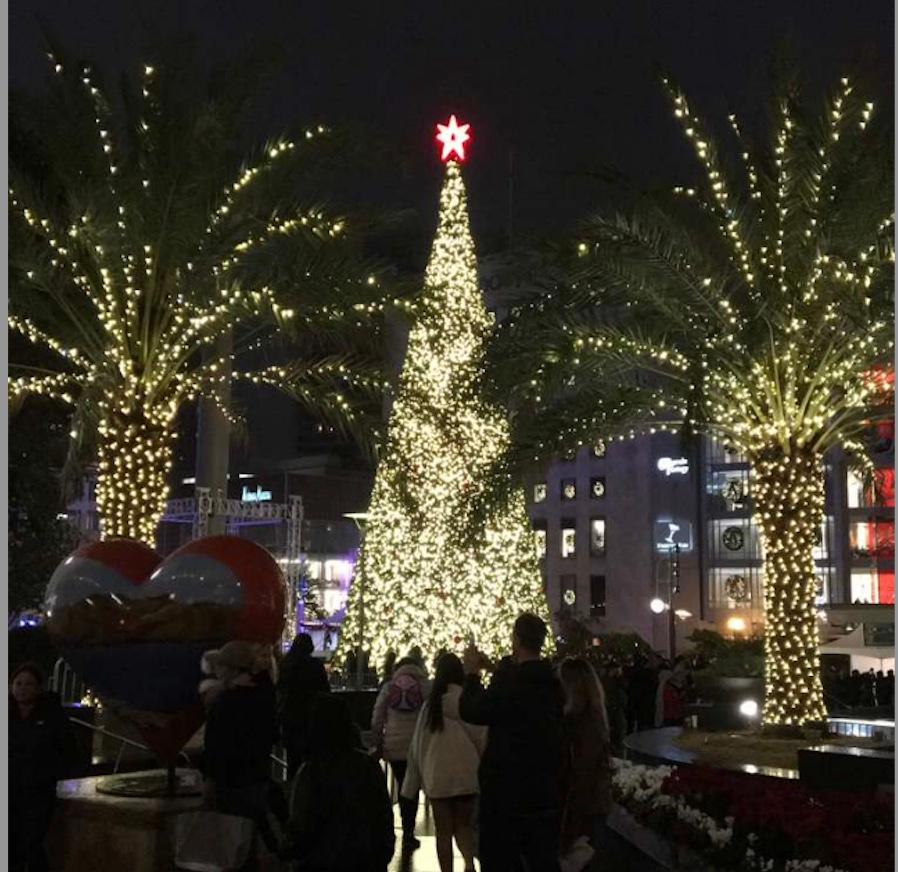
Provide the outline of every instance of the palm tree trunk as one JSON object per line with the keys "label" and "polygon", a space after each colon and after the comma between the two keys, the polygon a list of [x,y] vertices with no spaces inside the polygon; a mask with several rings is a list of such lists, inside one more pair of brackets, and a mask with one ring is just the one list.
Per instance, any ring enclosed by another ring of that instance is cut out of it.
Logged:
{"label": "palm tree trunk", "polygon": [[776,447],[751,457],[754,478],[753,499],[764,546],[765,652],[766,691],[763,719],[765,725],[799,726],[825,720],[826,715],[819,669],[815,563],[813,553],[824,510],[824,486],[822,457],[801,448],[789,454]]}
{"label": "palm tree trunk", "polygon": [[160,424],[152,420],[142,408],[126,416],[107,409],[101,419],[99,430],[97,501],[102,539],[134,538],[154,547],[158,525],[165,510],[169,492],[169,478],[173,461],[174,432],[170,423]]}

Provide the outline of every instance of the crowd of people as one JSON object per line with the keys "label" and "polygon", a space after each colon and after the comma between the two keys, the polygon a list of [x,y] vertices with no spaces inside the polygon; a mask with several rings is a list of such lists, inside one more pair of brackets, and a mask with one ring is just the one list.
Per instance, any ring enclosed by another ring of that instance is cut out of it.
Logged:
{"label": "crowd of people", "polygon": [[[362,730],[342,694],[332,694],[328,675],[307,634],[300,635],[279,663],[272,649],[235,640],[203,656],[204,678],[198,689],[207,711],[202,762],[206,808],[256,823],[246,871],[255,869],[261,848],[306,872],[384,872],[395,852],[393,796],[399,804],[402,852],[408,856],[420,846],[414,831],[422,792],[431,806],[441,872],[452,870],[454,845],[463,858],[464,872],[473,872],[475,856],[482,870],[574,870],[586,868],[607,841],[604,828],[611,801],[612,764],[629,732],[682,723],[693,685],[689,662],[682,657],[670,663],[653,654],[593,665],[584,657],[568,656],[555,663],[542,656],[548,628],[538,616],[524,613],[511,630],[512,655],[494,664],[472,646],[462,656],[444,651],[432,662],[433,679],[417,647],[400,659],[391,654],[384,665],[368,731]],[[38,872],[48,868],[43,846],[53,808],[56,780],[64,776],[73,742],[59,699],[43,690],[44,678],[37,666],[26,664],[14,671],[10,685],[11,869]],[[893,705],[894,674],[839,675],[837,692],[850,706]],[[271,779],[271,754],[276,745],[285,750],[288,790]]]}
{"label": "crowd of people", "polygon": [[856,669],[849,671],[845,669],[836,674],[831,674],[824,677],[824,689],[827,699],[827,704],[830,711],[882,708],[894,710],[894,699],[895,679],[894,670],[890,669],[886,672],[882,670],[875,671],[871,668],[863,673]]}

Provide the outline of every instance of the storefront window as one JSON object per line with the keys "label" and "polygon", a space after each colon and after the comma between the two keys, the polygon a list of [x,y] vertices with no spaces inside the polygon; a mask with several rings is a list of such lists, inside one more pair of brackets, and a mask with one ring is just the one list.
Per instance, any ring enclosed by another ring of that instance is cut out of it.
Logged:
{"label": "storefront window", "polygon": [[604,518],[593,518],[590,522],[590,555],[594,557],[604,557],[606,548],[606,523]]}
{"label": "storefront window", "polygon": [[576,552],[576,529],[574,520],[563,520],[561,527],[561,554],[562,558],[571,558],[575,556]]}
{"label": "storefront window", "polygon": [[576,598],[577,576],[574,574],[566,574],[561,576],[560,581],[560,596],[562,608],[570,608],[576,604]]}
{"label": "storefront window", "polygon": [[594,617],[603,617],[606,613],[606,583],[604,575],[592,575],[590,578],[590,615]]}
{"label": "storefront window", "polygon": [[533,530],[537,559],[541,560],[545,558],[547,550],[547,529],[544,527],[537,527]]}

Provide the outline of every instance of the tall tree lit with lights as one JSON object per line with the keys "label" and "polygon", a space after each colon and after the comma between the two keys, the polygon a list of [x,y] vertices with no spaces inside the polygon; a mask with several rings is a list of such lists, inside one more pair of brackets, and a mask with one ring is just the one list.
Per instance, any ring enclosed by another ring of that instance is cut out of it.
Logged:
{"label": "tall tree lit with lights", "polygon": [[894,222],[891,123],[844,78],[819,115],[808,112],[793,90],[775,104],[772,144],[756,149],[744,137],[734,115],[730,119],[735,161],[716,144],[682,92],[665,80],[675,114],[704,171],[704,180],[644,199],[628,214],[597,215],[586,223],[567,267],[568,284],[519,308],[495,345],[496,385],[514,385],[515,448],[502,473],[595,438],[686,428],[715,434],[746,455],[752,467],[751,498],[763,541],[766,675],[765,724],[796,727],[826,717],[818,664],[815,548],[824,512],[824,456],[836,445],[848,449],[857,465],[869,464],[865,435],[876,421],[894,416],[892,390]]}
{"label": "tall tree lit with lights", "polygon": [[[9,198],[11,233],[9,328],[12,342],[10,397],[18,400],[37,393],[60,401],[72,408],[71,436],[98,462],[97,503],[103,537],[134,537],[152,544],[167,500],[178,413],[184,404],[204,395],[220,403],[236,354],[253,351],[255,370],[240,375],[279,386],[322,416],[353,427],[356,401],[381,385],[369,365],[379,359],[371,344],[378,333],[369,316],[378,310],[378,285],[347,243],[343,220],[327,217],[309,188],[326,130],[309,129],[296,139],[275,140],[247,155],[236,136],[250,101],[243,71],[229,71],[227,91],[210,83],[209,90],[194,96],[194,68],[144,66],[137,81],[125,80],[121,93],[107,94],[90,66],[70,62],[57,50],[51,55],[52,83],[42,102],[15,104]],[[275,335],[290,340],[290,356],[276,365],[269,350]]]}
{"label": "tall tree lit with lights", "polygon": [[488,471],[508,445],[508,424],[499,408],[485,404],[481,398],[482,364],[493,321],[482,300],[461,169],[470,128],[451,117],[447,125],[438,125],[445,170],[437,231],[425,277],[418,318],[411,331],[405,363],[390,423],[387,445],[376,478],[357,576],[350,593],[349,608],[342,635],[344,650],[363,648],[379,663],[389,650],[402,654],[417,644],[429,658],[441,649],[458,650],[473,637],[479,647],[493,657],[509,650],[512,621],[525,609],[549,618],[522,491],[516,491],[478,527],[471,514],[486,485]]}

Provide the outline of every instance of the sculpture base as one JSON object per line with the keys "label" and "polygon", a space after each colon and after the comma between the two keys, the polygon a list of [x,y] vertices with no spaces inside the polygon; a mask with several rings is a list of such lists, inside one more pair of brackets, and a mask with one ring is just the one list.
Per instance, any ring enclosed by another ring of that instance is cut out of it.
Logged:
{"label": "sculpture base", "polygon": [[[202,799],[199,795],[156,798],[112,795],[98,791],[98,784],[105,778],[91,777],[60,782],[57,791],[57,806],[49,837],[51,868],[63,869],[67,872],[96,872],[99,860],[104,868],[137,872],[170,872],[174,867],[175,842],[174,838],[176,817],[184,813],[199,810],[202,806]],[[166,770],[155,770],[141,775],[166,783]],[[187,770],[178,770],[179,780],[187,775]]]}
{"label": "sculpture base", "polygon": [[96,793],[114,796],[137,798],[149,798],[195,797],[202,795],[201,785],[194,772],[175,772],[173,778],[165,770],[149,771],[102,777],[96,783]]}

